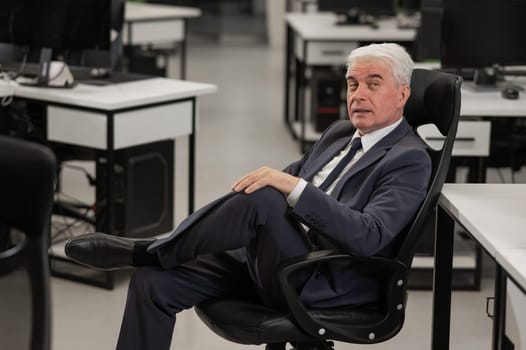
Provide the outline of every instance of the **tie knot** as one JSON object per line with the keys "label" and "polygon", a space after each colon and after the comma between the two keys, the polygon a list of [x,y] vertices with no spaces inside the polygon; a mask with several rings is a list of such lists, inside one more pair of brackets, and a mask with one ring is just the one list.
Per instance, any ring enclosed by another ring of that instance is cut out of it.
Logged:
{"label": "tie knot", "polygon": [[351,150],[357,149],[355,150],[362,148],[361,137],[355,137],[351,142]]}

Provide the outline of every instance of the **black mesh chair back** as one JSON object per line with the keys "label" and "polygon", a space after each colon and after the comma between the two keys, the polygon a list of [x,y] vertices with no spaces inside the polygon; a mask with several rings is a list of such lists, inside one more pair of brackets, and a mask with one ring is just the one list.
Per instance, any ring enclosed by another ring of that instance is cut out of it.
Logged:
{"label": "black mesh chair back", "polygon": [[[49,285],[50,275],[48,252],[49,232],[56,167],[55,156],[47,147],[27,141],[4,136],[0,136],[0,223],[3,229],[0,233],[4,242],[0,251],[0,296],[21,294],[18,290],[6,290],[10,278],[19,271],[23,271],[29,281],[29,293],[30,327],[27,343],[30,350],[50,350],[50,289]],[[2,312],[0,318],[9,323],[15,321],[17,309],[13,312]],[[15,348],[10,344],[2,344],[9,339],[8,334],[0,338],[0,348]],[[0,303],[12,303],[14,300],[1,300]],[[7,329],[0,329],[1,334]]]}
{"label": "black mesh chair back", "polygon": [[[413,73],[411,84],[412,92],[404,113],[405,117],[415,130],[422,125],[433,124],[445,138],[441,149],[428,148],[432,163],[432,174],[427,194],[419,210],[411,224],[399,235],[398,252],[394,258],[374,257],[355,257],[343,252],[326,250],[312,252],[305,256],[292,259],[281,266],[278,272],[280,282],[288,307],[287,311],[272,310],[253,301],[228,298],[208,301],[196,307],[197,314],[214,332],[226,339],[243,344],[267,344],[267,349],[284,350],[287,343],[293,344],[296,349],[333,349],[333,340],[354,343],[366,344],[382,342],[391,338],[399,332],[404,322],[407,296],[407,283],[416,243],[433,216],[439,195],[446,178],[457,128],[460,109],[460,88],[462,79],[458,76],[436,71],[416,69]],[[309,310],[301,302],[295,290],[288,283],[289,276],[296,271],[311,264],[317,264],[335,260],[349,260],[355,264],[363,264],[384,282],[383,295],[377,304],[360,307],[353,306],[319,310]]]}
{"label": "black mesh chair back", "polygon": [[[411,265],[416,247],[415,243],[422,234],[426,224],[434,211],[442,188],[446,180],[454,142],[456,136],[460,112],[460,88],[462,80],[459,76],[431,70],[415,69],[412,76],[412,95],[406,105],[404,113],[405,117],[417,133],[420,126],[430,124],[434,125],[443,136],[442,148],[436,150],[430,147],[428,149],[432,162],[432,173],[427,195],[398,253],[398,259],[407,265]],[[452,103],[444,103],[449,100]]]}

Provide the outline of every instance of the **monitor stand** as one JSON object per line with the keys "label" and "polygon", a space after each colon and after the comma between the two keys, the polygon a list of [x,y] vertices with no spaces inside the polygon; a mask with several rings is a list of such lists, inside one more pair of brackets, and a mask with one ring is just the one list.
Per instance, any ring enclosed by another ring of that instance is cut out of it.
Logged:
{"label": "monitor stand", "polygon": [[473,80],[463,82],[462,87],[468,91],[477,92],[489,92],[498,91],[503,87],[499,83],[501,76],[497,68],[478,68],[473,70]]}
{"label": "monitor stand", "polygon": [[475,69],[473,79],[474,84],[476,85],[492,87],[496,87],[498,81],[500,76],[500,71],[496,68],[478,68],[480,69]]}

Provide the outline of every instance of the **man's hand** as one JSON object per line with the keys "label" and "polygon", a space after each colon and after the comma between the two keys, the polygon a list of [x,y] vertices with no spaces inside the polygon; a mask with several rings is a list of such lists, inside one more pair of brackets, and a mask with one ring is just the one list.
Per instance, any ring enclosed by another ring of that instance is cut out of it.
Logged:
{"label": "man's hand", "polygon": [[285,195],[287,195],[292,191],[299,181],[299,178],[275,169],[267,167],[262,167],[245,175],[235,182],[232,188],[234,191],[239,192],[243,191],[248,194],[249,194],[263,187],[268,186],[274,187]]}

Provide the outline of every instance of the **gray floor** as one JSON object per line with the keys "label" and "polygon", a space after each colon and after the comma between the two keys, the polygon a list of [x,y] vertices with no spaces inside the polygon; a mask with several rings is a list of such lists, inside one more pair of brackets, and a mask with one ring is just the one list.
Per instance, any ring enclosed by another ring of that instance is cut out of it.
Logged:
{"label": "gray floor", "polygon": [[[197,143],[197,206],[202,205],[228,190],[231,184],[243,173],[263,165],[280,168],[300,156],[299,149],[286,130],[282,119],[283,107],[282,87],[283,83],[283,52],[271,50],[261,44],[236,40],[224,41],[221,45],[195,40],[190,42],[188,50],[188,79],[218,84],[219,93],[200,98],[200,116]],[[54,278],[52,283],[53,293],[53,350],[112,349],[115,345],[126,295],[128,274],[118,275],[116,290],[109,291],[81,284]],[[491,321],[486,315],[486,297],[492,295],[492,278],[484,278],[481,292],[453,292],[452,349],[490,349]],[[411,291],[409,295],[406,324],[400,334],[390,341],[380,345],[364,346],[338,344],[336,349],[391,349],[420,350],[429,348],[431,329],[431,291]],[[209,331],[190,310],[181,314],[178,318],[173,340],[173,349],[238,349],[263,348],[237,345],[227,342]],[[186,140],[177,143],[177,158],[184,162],[183,167],[177,169],[177,223],[183,218],[186,211],[186,191],[185,158],[187,147]],[[65,190],[83,192],[72,175],[65,183]],[[176,71],[175,62],[171,62],[171,68]],[[492,265],[487,263],[487,270],[491,271]]]}

